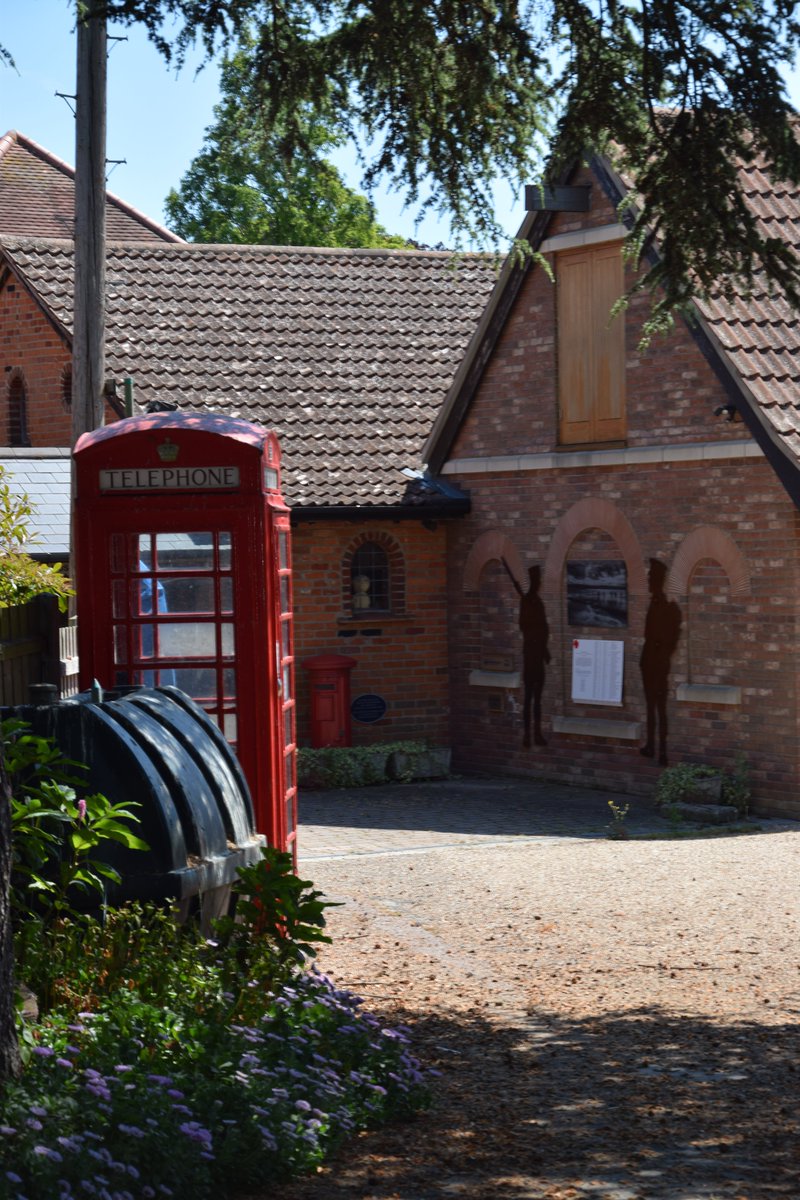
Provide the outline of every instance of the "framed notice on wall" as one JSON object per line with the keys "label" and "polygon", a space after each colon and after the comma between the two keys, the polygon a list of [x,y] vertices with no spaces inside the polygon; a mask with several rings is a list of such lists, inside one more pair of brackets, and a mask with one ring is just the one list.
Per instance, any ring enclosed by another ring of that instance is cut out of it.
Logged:
{"label": "framed notice on wall", "polygon": [[572,680],[572,700],[587,703],[613,705],[622,704],[622,696],[624,661],[624,645],[623,641],[607,640],[573,639]]}
{"label": "framed notice on wall", "polygon": [[568,624],[611,628],[627,626],[628,616],[627,567],[623,560],[603,560],[599,561],[571,561],[566,564],[566,575]]}

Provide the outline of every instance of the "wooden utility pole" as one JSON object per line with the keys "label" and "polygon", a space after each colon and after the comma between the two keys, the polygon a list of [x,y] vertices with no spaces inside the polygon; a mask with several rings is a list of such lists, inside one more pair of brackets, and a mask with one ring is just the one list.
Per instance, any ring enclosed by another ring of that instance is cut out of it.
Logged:
{"label": "wooden utility pole", "polygon": [[107,76],[106,21],[102,2],[89,0],[77,21],[76,171],[75,182],[75,243],[72,408],[72,439],[74,444],[82,433],[100,427],[104,419],[105,351],[106,83]]}

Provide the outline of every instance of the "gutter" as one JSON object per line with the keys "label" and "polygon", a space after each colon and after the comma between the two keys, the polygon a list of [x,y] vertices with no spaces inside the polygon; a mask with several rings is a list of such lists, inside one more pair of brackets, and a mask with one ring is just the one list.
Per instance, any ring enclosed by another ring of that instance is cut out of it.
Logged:
{"label": "gutter", "polygon": [[469,497],[437,501],[421,505],[398,504],[394,505],[313,505],[293,506],[289,500],[291,521],[293,525],[322,521],[334,521],[338,520],[362,523],[368,521],[388,520],[393,521],[419,521],[438,520],[464,516],[470,512],[471,504]]}

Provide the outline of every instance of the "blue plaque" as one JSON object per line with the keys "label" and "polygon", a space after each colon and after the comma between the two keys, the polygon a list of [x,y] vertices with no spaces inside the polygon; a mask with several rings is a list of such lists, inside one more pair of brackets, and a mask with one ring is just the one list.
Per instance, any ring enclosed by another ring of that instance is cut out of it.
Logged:
{"label": "blue plaque", "polygon": [[378,721],[386,714],[387,704],[383,697],[376,694],[364,694],[355,698],[351,704],[351,714],[354,720],[363,723],[372,723]]}

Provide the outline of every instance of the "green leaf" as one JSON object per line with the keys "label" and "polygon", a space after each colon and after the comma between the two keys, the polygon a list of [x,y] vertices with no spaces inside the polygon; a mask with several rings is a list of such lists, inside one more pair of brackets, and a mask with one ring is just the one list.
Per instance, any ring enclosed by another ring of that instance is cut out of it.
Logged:
{"label": "green leaf", "polygon": [[237,48],[223,60],[221,75],[221,100],[214,110],[214,122],[206,131],[205,145],[176,190],[169,192],[165,205],[172,227],[186,239],[198,242],[359,247],[406,247],[405,239],[388,234],[376,221],[374,206],[368,198],[350,189],[325,155],[346,141],[346,129],[330,102],[321,101],[318,111],[301,100],[293,113],[268,127],[263,118],[264,88],[259,72],[260,47],[253,29],[241,32]]}
{"label": "green leaf", "polygon": [[116,883],[121,883],[121,875],[116,869],[102,862],[96,861],[92,865],[95,873]]}

